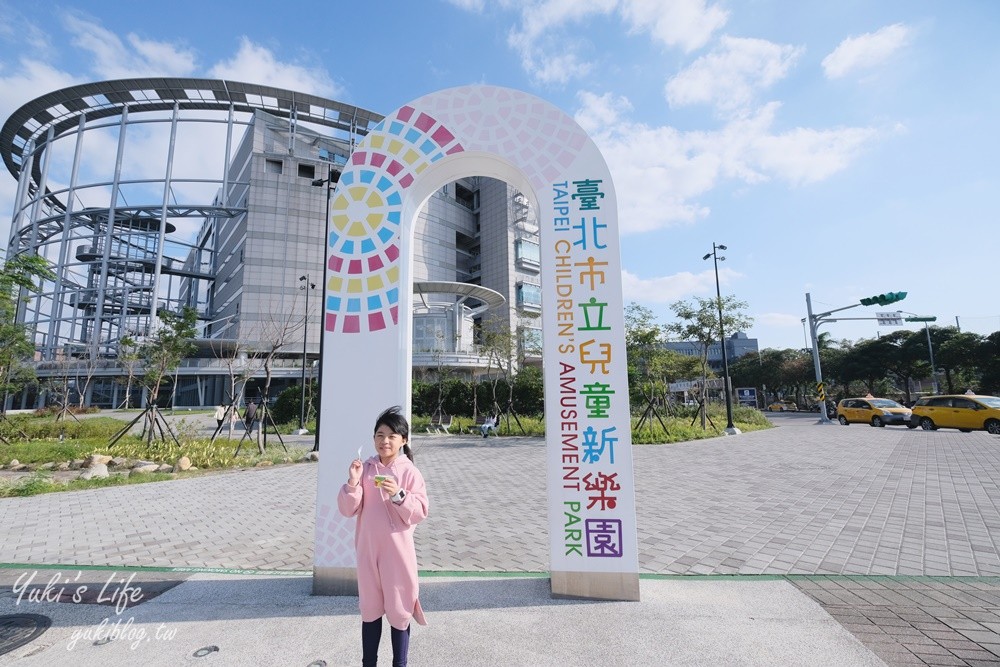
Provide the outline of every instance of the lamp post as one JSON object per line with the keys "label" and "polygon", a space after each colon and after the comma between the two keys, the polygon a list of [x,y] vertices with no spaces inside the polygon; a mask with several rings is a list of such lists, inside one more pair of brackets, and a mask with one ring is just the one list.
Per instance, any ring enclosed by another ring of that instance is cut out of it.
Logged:
{"label": "lamp post", "polygon": [[306,382],[307,360],[308,323],[309,307],[309,293],[317,286],[311,281],[308,273],[299,277],[299,281],[304,283],[298,288],[305,291],[305,306],[303,332],[302,386],[301,397],[300,419],[299,428],[296,433],[298,436],[309,433],[305,427],[306,411]]}
{"label": "lamp post", "polygon": [[316,416],[316,425],[313,451],[319,451],[322,404],[321,400],[322,392],[325,334],[324,320],[325,304],[325,290],[327,283],[328,262],[326,260],[330,236],[330,204],[334,187],[339,180],[341,172],[332,163],[328,165],[327,179],[315,179],[310,183],[314,186],[326,186],[326,199],[324,225],[323,252],[323,261],[321,298],[324,300],[321,304],[319,322],[320,320],[320,337],[318,375],[316,396],[319,407]]}
{"label": "lamp post", "polygon": [[713,242],[713,251],[703,256],[703,260],[707,260],[709,256],[713,258],[716,285],[717,289],[717,304],[719,317],[720,335],[724,377],[724,389],[727,418],[727,426],[724,432],[728,435],[734,435],[742,433],[733,423],[733,409],[729,375],[728,358],[725,339],[720,284],[718,270],[718,261],[725,261],[725,257],[718,257],[717,250],[728,250],[726,245],[717,245]]}

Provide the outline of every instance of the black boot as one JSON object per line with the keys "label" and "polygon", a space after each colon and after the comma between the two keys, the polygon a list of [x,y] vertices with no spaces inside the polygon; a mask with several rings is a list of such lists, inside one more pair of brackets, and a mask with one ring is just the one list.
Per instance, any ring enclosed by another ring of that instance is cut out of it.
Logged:
{"label": "black boot", "polygon": [[362,623],[363,663],[363,667],[377,667],[378,650],[382,632],[382,618],[375,621]]}
{"label": "black boot", "polygon": [[393,627],[391,629],[391,640],[393,652],[393,667],[407,667],[410,630],[409,624],[404,632]]}

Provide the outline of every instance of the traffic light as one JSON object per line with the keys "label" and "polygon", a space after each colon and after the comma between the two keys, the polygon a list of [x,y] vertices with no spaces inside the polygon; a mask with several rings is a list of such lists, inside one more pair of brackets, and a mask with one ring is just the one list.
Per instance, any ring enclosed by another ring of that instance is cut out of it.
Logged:
{"label": "traffic light", "polygon": [[860,299],[860,303],[865,306],[876,305],[884,306],[905,299],[907,292],[890,292]]}

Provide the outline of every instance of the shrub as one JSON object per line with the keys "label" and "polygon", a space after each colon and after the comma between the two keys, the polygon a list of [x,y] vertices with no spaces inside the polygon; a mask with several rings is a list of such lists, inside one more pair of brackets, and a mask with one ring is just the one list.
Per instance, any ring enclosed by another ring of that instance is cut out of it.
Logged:
{"label": "shrub", "polygon": [[8,417],[9,422],[0,422],[0,434],[9,440],[24,440],[26,435],[28,440],[57,438],[70,439],[104,438],[109,439],[129,423],[128,422],[110,417],[97,417],[78,420],[72,417],[57,420],[53,417],[40,418],[25,414],[19,414]]}

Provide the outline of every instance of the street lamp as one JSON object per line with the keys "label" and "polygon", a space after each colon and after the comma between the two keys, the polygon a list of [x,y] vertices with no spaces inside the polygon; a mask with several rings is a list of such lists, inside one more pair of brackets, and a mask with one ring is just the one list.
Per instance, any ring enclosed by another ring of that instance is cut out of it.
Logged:
{"label": "street lamp", "polygon": [[727,426],[724,432],[729,436],[742,433],[733,423],[733,410],[729,376],[728,359],[724,329],[721,295],[718,270],[718,261],[725,261],[725,257],[718,257],[717,250],[727,250],[726,245],[717,245],[713,242],[713,251],[703,256],[703,260],[707,260],[709,256],[713,258],[717,291],[717,302],[719,318],[720,334],[724,376],[724,388],[727,417]]}
{"label": "street lamp", "polygon": [[[339,181],[341,171],[331,163],[328,167],[327,179],[316,179],[310,182],[314,186],[326,186],[326,200],[324,226],[324,236],[322,245],[324,258],[323,262],[321,298],[325,298],[325,291],[328,281],[327,277],[328,265],[326,258],[330,236],[330,204],[335,184]],[[320,407],[317,411],[315,435],[313,451],[319,451],[322,404],[321,400],[322,388],[325,337],[324,324],[325,301],[320,309],[320,338],[318,374],[316,398]]]}
{"label": "street lamp", "polygon": [[317,286],[311,281],[308,273],[299,277],[299,281],[304,283],[298,288],[305,291],[305,307],[303,333],[302,385],[301,398],[300,419],[299,428],[295,435],[302,435],[308,433],[305,427],[306,409],[306,381],[307,359],[308,322],[309,308],[309,293]]}

